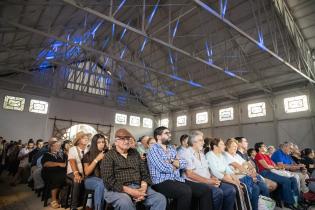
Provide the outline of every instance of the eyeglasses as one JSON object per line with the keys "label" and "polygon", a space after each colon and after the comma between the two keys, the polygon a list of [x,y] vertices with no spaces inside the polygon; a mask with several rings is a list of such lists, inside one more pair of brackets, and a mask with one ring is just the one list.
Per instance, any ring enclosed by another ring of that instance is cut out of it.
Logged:
{"label": "eyeglasses", "polygon": [[131,140],[131,137],[118,137],[117,135],[116,139],[118,140],[127,141]]}

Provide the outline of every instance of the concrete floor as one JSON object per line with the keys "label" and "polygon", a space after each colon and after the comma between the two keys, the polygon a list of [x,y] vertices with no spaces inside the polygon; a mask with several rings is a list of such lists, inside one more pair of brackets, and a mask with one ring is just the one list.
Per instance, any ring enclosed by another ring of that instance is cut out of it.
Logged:
{"label": "concrete floor", "polygon": [[[10,186],[9,183],[12,178],[13,177],[8,177],[5,172],[1,174],[0,181],[0,210],[53,210],[53,208],[47,207],[43,207],[43,202],[42,202],[40,197],[37,197],[33,191],[25,184],[20,184],[14,187]],[[61,209],[63,208],[58,208]]]}
{"label": "concrete floor", "polygon": [[[34,191],[33,191],[25,184],[20,184],[14,187],[10,186],[9,183],[12,178],[13,177],[8,177],[4,171],[0,177],[0,210],[53,210],[55,209],[48,207],[43,207],[43,203],[40,198],[35,195]],[[315,206],[309,209],[311,210],[315,210]],[[277,208],[274,210],[280,210],[281,208]],[[62,208],[57,209],[60,210],[64,208]]]}

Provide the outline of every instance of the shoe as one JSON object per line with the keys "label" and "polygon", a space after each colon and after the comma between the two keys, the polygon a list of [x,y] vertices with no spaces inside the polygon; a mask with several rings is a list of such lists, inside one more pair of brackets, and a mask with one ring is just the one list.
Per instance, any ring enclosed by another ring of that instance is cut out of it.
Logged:
{"label": "shoe", "polygon": [[300,209],[296,207],[292,204],[284,204],[284,207],[287,208],[294,210],[300,210]]}

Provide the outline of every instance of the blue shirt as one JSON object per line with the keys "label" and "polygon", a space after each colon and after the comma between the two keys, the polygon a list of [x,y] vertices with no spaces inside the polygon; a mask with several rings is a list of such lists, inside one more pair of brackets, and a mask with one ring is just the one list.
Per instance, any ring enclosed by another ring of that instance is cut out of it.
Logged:
{"label": "blue shirt", "polygon": [[231,168],[228,164],[223,154],[216,155],[213,151],[209,151],[206,155],[206,159],[208,162],[208,167],[209,167],[212,174],[219,179],[223,179],[225,173],[226,174],[234,174],[233,170]]}
{"label": "blue shirt", "polygon": [[282,162],[283,164],[287,164],[290,165],[294,163],[294,162],[291,157],[290,155],[286,154],[280,149],[278,149],[278,150],[274,152],[271,158],[273,162],[277,163]]}
{"label": "blue shirt", "polygon": [[[153,184],[158,184],[164,181],[169,180],[176,180],[182,182],[184,182],[184,178],[180,176],[180,169],[185,169],[187,164],[186,161],[177,157],[177,153],[174,147],[172,146],[168,146],[166,152],[159,143],[157,143],[152,146],[149,150],[148,154],[147,155],[148,166]],[[175,169],[171,162],[171,161],[175,159],[179,159],[179,169]]]}

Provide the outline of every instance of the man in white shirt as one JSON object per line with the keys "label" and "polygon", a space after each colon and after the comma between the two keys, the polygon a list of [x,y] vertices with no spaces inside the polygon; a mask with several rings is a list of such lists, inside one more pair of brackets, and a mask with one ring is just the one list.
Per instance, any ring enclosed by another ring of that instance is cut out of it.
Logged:
{"label": "man in white shirt", "polygon": [[18,155],[18,158],[20,161],[18,168],[18,170],[13,179],[11,183],[11,186],[15,186],[19,181],[23,173],[29,166],[29,160],[28,162],[29,153],[33,150],[34,146],[34,142],[33,141],[29,141],[26,147],[21,149]]}
{"label": "man in white shirt", "polygon": [[187,166],[185,170],[184,175],[185,179],[194,182],[202,183],[211,189],[212,195],[213,205],[213,209],[218,210],[222,209],[223,210],[233,210],[236,193],[235,188],[231,185],[222,182],[218,179],[212,176],[209,170],[207,161],[202,151],[204,143],[203,135],[200,134],[200,131],[191,134],[188,139],[188,143],[189,147],[181,154],[181,158],[185,159],[187,162]]}
{"label": "man in white shirt", "polygon": [[81,131],[76,134],[76,138],[73,141],[74,146],[69,149],[68,157],[67,176],[73,180],[73,186],[71,204],[71,209],[76,209],[79,207],[81,190],[83,186],[82,182],[84,178],[84,173],[82,160],[83,156],[88,152],[87,144],[88,146],[90,135]]}

